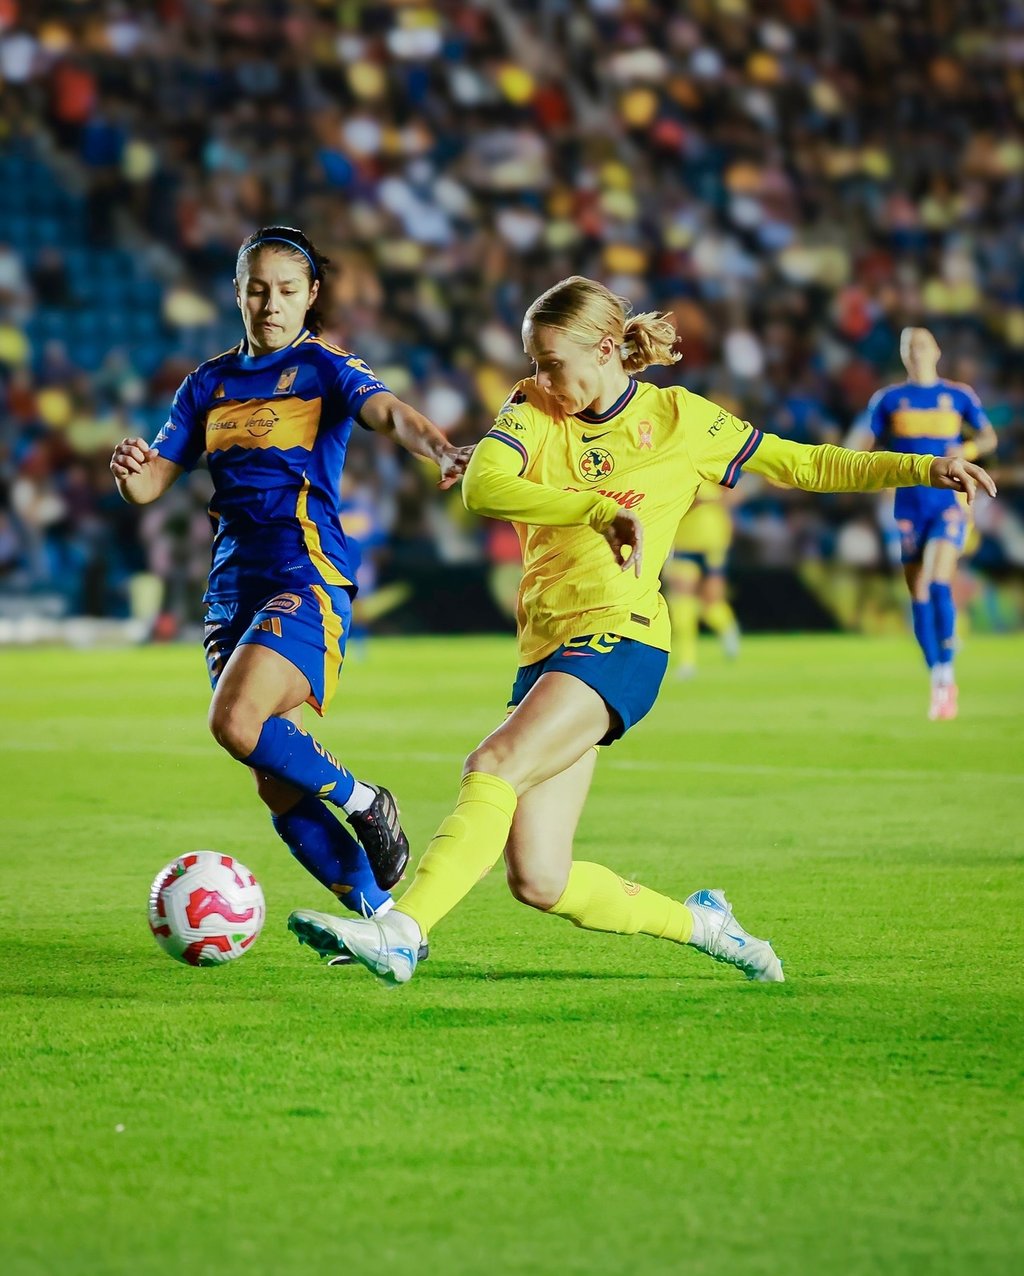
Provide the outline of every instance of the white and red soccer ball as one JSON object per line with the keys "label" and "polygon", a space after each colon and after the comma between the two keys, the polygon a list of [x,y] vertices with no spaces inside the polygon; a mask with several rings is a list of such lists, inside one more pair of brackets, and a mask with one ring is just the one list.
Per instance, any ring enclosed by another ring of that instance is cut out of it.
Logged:
{"label": "white and red soccer ball", "polygon": [[262,890],[252,873],[233,857],[208,850],[198,850],[179,856],[158,873],[151,888],[149,900],[149,925],[158,945],[176,960],[195,966],[220,965],[243,955],[257,939],[265,920],[265,903]]}

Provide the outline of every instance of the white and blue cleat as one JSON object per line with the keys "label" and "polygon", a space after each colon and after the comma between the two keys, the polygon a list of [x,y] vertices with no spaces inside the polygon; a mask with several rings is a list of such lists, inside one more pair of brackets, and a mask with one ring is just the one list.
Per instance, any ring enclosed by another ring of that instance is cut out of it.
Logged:
{"label": "white and blue cleat", "polygon": [[748,933],[738,922],[723,891],[703,889],[693,893],[686,899],[685,904],[694,916],[694,933],[690,943],[717,961],[735,966],[743,972],[749,980],[764,982],[784,982],[782,963],[768,940],[760,939]]}
{"label": "white and blue cleat", "polygon": [[423,938],[413,918],[392,909],[379,918],[361,919],[348,919],[312,910],[296,910],[288,918],[288,928],[300,941],[314,949],[320,956],[335,959],[345,956],[363,965],[383,982],[391,986],[407,983],[412,977],[418,963]]}

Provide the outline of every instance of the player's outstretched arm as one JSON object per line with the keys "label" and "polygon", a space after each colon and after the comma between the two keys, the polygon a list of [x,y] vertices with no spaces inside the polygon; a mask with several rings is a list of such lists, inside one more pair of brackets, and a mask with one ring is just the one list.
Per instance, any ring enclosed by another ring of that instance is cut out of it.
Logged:
{"label": "player's outstretched arm", "polygon": [[589,525],[602,534],[615,523],[622,511],[614,500],[596,493],[566,491],[522,477],[518,471],[521,462],[518,454],[493,437],[485,437],[477,446],[467,470],[463,486],[463,500],[470,511],[484,516],[537,526],[558,526]]}
{"label": "player's outstretched arm", "polygon": [[389,392],[378,392],[366,401],[360,410],[360,420],[374,431],[392,438],[410,453],[433,461],[440,470],[439,488],[445,490],[454,485],[465,471],[473,451],[473,447],[456,447],[450,444],[433,422]]}
{"label": "player's outstretched arm", "polygon": [[114,477],[119,493],[126,502],[137,505],[147,504],[157,499],[171,486],[183,471],[183,467],[161,456],[157,450],[151,447],[141,438],[125,438],[115,448],[110,463],[110,469]]}
{"label": "player's outstretched arm", "polygon": [[958,457],[937,457],[910,453],[876,452],[858,452],[831,444],[812,446],[793,442],[765,433],[754,453],[745,463],[746,470],[760,474],[776,483],[814,492],[870,492],[892,487],[930,486],[963,492],[971,503],[979,485],[991,495],[996,493],[995,483],[983,469]]}

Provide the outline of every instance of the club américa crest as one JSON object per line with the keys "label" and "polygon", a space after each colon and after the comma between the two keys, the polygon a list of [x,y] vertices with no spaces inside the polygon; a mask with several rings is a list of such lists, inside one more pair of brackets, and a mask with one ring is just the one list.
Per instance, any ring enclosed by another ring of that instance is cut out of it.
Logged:
{"label": "club am\u00e9rica crest", "polygon": [[597,447],[591,447],[583,452],[578,464],[579,474],[590,483],[605,479],[613,473],[615,466],[614,459],[607,450]]}

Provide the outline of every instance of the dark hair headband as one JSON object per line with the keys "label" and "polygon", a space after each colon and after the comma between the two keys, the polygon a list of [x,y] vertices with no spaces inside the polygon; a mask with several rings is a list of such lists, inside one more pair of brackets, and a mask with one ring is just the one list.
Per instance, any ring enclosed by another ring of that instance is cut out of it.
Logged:
{"label": "dark hair headband", "polygon": [[309,252],[296,242],[281,236],[265,236],[247,245],[242,251],[240,256],[245,254],[270,242],[278,242],[283,243],[300,252],[307,260],[311,266],[313,279],[318,279],[318,270],[314,259]]}

